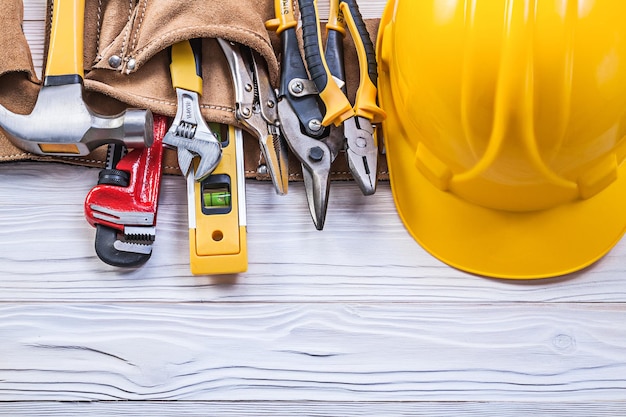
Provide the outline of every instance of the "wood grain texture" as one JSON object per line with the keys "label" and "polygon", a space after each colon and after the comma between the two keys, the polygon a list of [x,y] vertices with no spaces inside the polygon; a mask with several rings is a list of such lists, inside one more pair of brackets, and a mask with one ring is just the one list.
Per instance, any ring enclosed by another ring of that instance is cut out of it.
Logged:
{"label": "wood grain texture", "polygon": [[[85,221],[82,204],[87,193],[97,180],[98,170],[55,163],[0,163],[0,416],[207,416],[499,416],[626,416],[626,242],[620,242],[609,254],[588,269],[561,278],[537,281],[504,281],[473,276],[448,267],[429,255],[410,237],[397,216],[389,184],[381,181],[376,195],[364,197],[353,182],[333,182],[325,231],[316,231],[309,217],[303,183],[291,183],[288,196],[276,196],[269,182],[247,181],[249,271],[235,276],[192,276],[189,271],[185,186],[181,176],[164,176],[153,257],[142,268],[125,270],[102,264],[92,248],[95,231]],[[24,28],[38,71],[42,63],[45,0],[25,0]],[[364,17],[379,17],[385,0],[358,0]],[[322,15],[329,2],[319,0]]]}
{"label": "wood grain texture", "polygon": [[22,27],[30,48],[34,67],[40,78],[43,64],[43,60],[45,37],[46,0],[22,0],[24,4],[24,15]]}
{"label": "wood grain texture", "polygon": [[109,305],[78,304],[56,305],[0,304],[0,399],[7,401],[49,400],[64,401],[99,400],[336,401],[515,401],[525,397],[540,401],[607,401],[626,398],[626,331],[616,324],[626,321],[626,308],[622,305],[486,305],[478,306],[391,304],[239,304],[207,303],[203,304]]}
{"label": "wood grain texture", "polygon": [[540,416],[563,417],[616,417],[624,415],[624,402],[599,402],[545,403],[523,402],[506,403],[442,402],[404,402],[388,403],[372,402],[262,401],[258,402],[195,401],[159,402],[140,401],[101,401],[87,403],[83,402],[61,403],[49,402],[0,404],[0,411],[6,415],[16,416],[51,417],[74,415],[88,415],[92,417],[178,416],[197,417],[216,416],[233,417],[265,417],[305,416],[322,417],[334,416],[351,417],[464,417]]}
{"label": "wood grain texture", "polygon": [[102,401],[98,402],[76,402],[68,403],[44,402],[28,403],[28,408],[22,403],[10,403],[0,404],[0,413],[13,416],[52,417],[75,415],[87,415],[91,417],[111,417],[116,416],[137,417],[152,416],[156,417],[169,416],[204,417],[208,416],[261,417],[265,416],[278,417],[307,416],[319,417],[326,416],[359,417],[443,417],[457,416],[480,417],[525,416],[575,417],[621,417],[625,415],[623,402],[602,402],[584,403],[580,402],[558,403],[515,402],[511,403],[437,402],[395,402],[391,403],[369,402],[315,402],[279,401],[245,402],[209,401],[202,402],[192,401],[164,402],[134,401]]}
{"label": "wood grain texture", "polygon": [[424,251],[406,232],[395,211],[388,183],[381,183],[375,196],[364,197],[352,182],[333,182],[326,229],[320,232],[313,227],[306,205],[302,183],[292,183],[288,196],[277,196],[269,183],[251,181],[247,182],[249,271],[235,276],[192,276],[189,270],[186,201],[183,177],[165,175],[160,200],[157,233],[153,256],[144,266],[135,270],[126,270],[108,266],[98,259],[93,248],[95,231],[85,221],[82,205],[86,194],[97,181],[98,169],[57,164],[20,162],[0,165],[0,277],[2,281],[1,301],[58,302],[71,301],[114,302],[138,300],[160,302],[226,301],[231,302],[503,302],[623,302],[626,298],[626,281],[619,272],[626,247],[622,243],[597,264],[585,271],[562,278],[542,281],[512,281],[487,279],[466,274],[444,265]]}
{"label": "wood grain texture", "polygon": [[44,21],[46,14],[46,8],[47,0],[22,0],[24,7],[24,21]]}

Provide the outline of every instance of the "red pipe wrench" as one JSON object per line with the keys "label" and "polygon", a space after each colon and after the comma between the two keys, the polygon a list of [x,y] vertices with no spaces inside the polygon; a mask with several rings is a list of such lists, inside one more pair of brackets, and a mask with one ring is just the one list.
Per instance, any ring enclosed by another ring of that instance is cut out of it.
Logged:
{"label": "red pipe wrench", "polygon": [[143,264],[150,258],[156,233],[156,217],[162,170],[163,147],[162,140],[167,130],[167,117],[154,114],[154,143],[149,147],[127,151],[123,144],[109,144],[108,149],[106,167],[100,172],[98,184],[87,193],[84,205],[85,216],[90,225],[96,228],[95,249],[98,256],[104,263],[121,267],[134,267]]}

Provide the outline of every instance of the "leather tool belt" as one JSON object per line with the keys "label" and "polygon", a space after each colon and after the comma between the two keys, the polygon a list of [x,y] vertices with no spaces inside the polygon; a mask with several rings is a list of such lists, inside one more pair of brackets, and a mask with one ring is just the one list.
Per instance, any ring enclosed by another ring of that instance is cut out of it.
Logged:
{"label": "leather tool belt", "polygon": [[[266,63],[272,85],[276,87],[279,77],[279,60],[280,42],[277,36],[265,28],[265,21],[274,18],[274,0],[216,0],[209,2],[202,0],[130,0],[87,0],[85,11],[84,56],[84,96],[87,104],[99,114],[116,114],[128,107],[149,109],[154,113],[174,117],[178,98],[171,84],[167,48],[184,39],[203,38],[202,46],[204,89],[201,99],[202,112],[207,121],[237,125],[234,109],[235,98],[228,64],[216,40],[221,38],[246,45],[257,51]],[[0,0],[0,84],[0,103],[15,113],[29,114],[34,106],[41,83],[35,71],[29,46],[22,30],[23,14],[23,0]],[[49,161],[103,168],[106,155],[106,147],[99,148],[85,157],[34,155],[13,146],[0,130],[0,162],[17,161]],[[264,161],[257,141],[248,136],[244,143],[246,177],[269,181],[269,175],[258,168]],[[350,36],[346,36],[346,80],[349,98],[353,101],[358,81],[358,60]],[[338,157],[334,162],[331,179],[351,179],[345,158]],[[163,173],[179,174],[175,150],[166,149],[164,157]],[[295,156],[290,156],[289,180],[302,180],[300,163]],[[366,24],[373,41],[376,37],[379,19],[367,19]],[[387,167],[384,155],[380,155],[379,168],[379,179],[388,179]],[[50,17],[51,4],[49,0],[47,10]],[[46,32],[46,46],[49,32],[48,26]]]}

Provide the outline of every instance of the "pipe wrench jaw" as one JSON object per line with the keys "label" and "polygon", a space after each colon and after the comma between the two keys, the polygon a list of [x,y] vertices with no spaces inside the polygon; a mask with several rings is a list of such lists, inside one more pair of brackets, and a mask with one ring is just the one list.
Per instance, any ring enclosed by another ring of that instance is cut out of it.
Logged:
{"label": "pipe wrench jaw", "polygon": [[96,224],[95,251],[99,258],[104,262],[110,265],[118,267],[136,267],[142,265],[150,258],[152,250],[152,243],[147,244],[130,241],[120,236],[119,230],[100,224]]}
{"label": "pipe wrench jaw", "polygon": [[96,253],[101,260],[110,265],[120,267],[134,267],[143,264],[151,257],[152,245],[156,237],[155,218],[155,213],[139,211],[119,211],[93,203],[99,201],[106,204],[103,200],[114,200],[113,205],[118,205],[124,198],[130,195],[126,191],[133,186],[125,185],[100,184],[92,190],[85,201],[85,207],[89,222],[96,227],[95,248]]}
{"label": "pipe wrench jaw", "polygon": [[[144,263],[151,257],[152,245],[156,236],[154,213],[119,212],[108,207],[102,206],[95,203],[107,204],[104,200],[115,200],[118,205],[121,199],[130,195],[123,192],[129,189],[119,185],[99,184],[90,191],[85,202],[85,211],[88,222],[96,228],[95,245],[96,254],[104,262],[110,265],[120,267],[135,267]],[[144,224],[131,226],[127,223],[136,224]]]}

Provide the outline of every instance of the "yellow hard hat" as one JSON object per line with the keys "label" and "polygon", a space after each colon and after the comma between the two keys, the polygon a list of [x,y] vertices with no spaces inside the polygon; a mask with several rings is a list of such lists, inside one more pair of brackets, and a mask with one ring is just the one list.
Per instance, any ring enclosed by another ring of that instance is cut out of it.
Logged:
{"label": "yellow hard hat", "polygon": [[594,0],[420,0],[389,0],[382,18],[377,43],[379,66],[379,101],[387,116],[383,129],[393,195],[399,215],[410,233],[428,252],[451,266],[480,275],[503,278],[542,278],[561,275],[582,269],[601,258],[621,239],[626,227],[626,29],[626,1]]}

